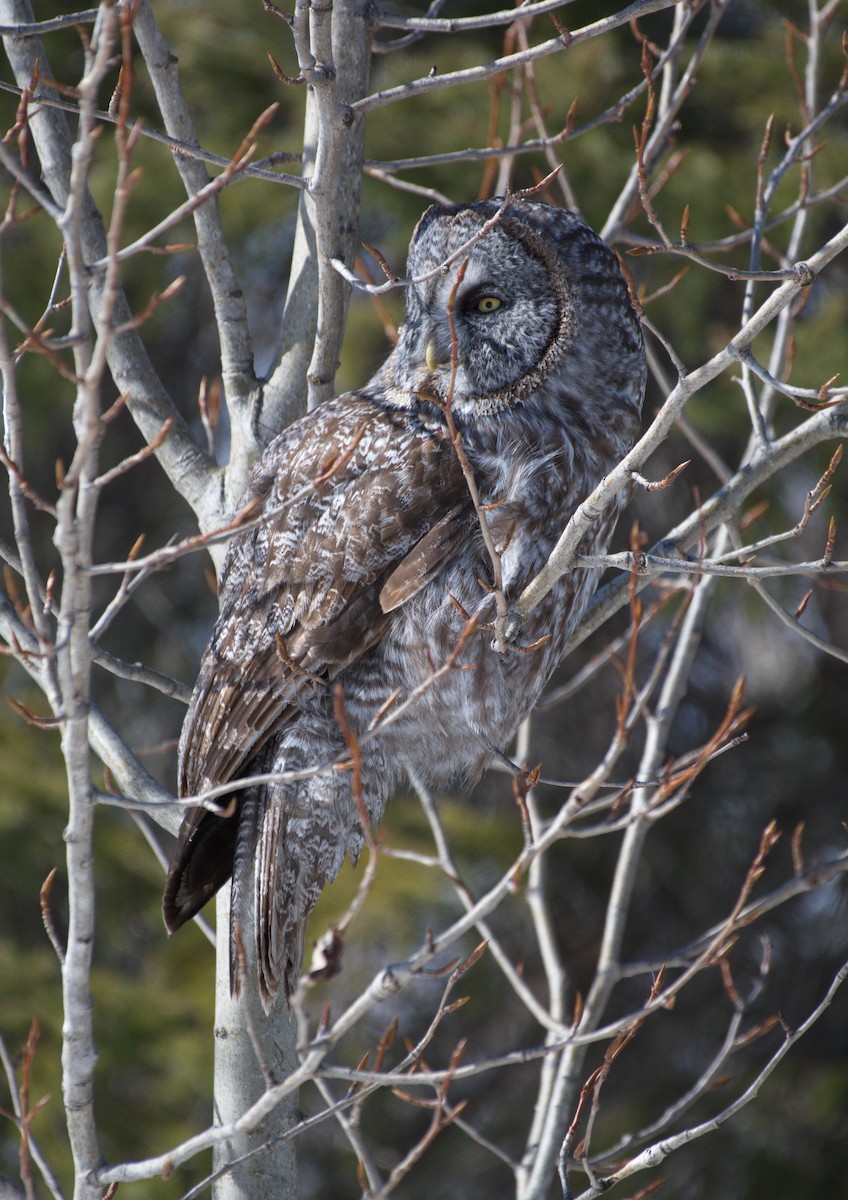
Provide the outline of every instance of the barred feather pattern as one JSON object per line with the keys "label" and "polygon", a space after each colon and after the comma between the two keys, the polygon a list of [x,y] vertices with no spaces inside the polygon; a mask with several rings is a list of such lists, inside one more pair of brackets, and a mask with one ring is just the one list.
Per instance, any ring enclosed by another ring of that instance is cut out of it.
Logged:
{"label": "barred feather pattern", "polygon": [[[221,614],[203,658],[180,742],[179,791],[185,798],[262,773],[281,777],[234,790],[217,811],[189,808],[175,848],[163,901],[166,926],[177,930],[233,875],[232,935],[249,928],[259,990],[267,1010],[281,988],[289,998],[301,971],[307,919],[323,887],[336,876],[346,853],[355,861],[363,845],[362,814],[375,826],[394,786],[407,769],[436,786],[478,777],[495,751],[505,748],[555,668],[596,584],[595,570],[578,569],[564,576],[521,628],[521,644],[504,653],[493,650],[492,567],[445,413],[449,406],[499,555],[506,601],[514,600],[544,563],[575,508],[636,441],[645,382],[645,361],[640,326],[614,254],[573,212],[516,199],[492,226],[498,201],[428,209],[413,235],[408,264],[407,316],[394,351],[366,388],[331,401],[288,428],[269,447],[252,476],[245,499],[259,502],[262,520],[232,539],[220,581]],[[613,504],[585,537],[585,551],[605,549],[621,507]],[[360,794],[354,795],[352,770],[338,768],[350,755],[352,738],[359,740]],[[343,697],[345,734],[335,704]],[[233,948],[232,986],[240,984]],[[453,669],[434,674],[454,656]],[[470,633],[464,614],[478,622]]]}

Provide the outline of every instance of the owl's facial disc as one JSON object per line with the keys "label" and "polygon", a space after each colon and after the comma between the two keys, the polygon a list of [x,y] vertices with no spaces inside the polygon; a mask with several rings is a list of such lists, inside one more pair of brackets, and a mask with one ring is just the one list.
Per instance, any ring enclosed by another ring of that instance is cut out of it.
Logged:
{"label": "owl's facial disc", "polygon": [[[561,280],[553,277],[545,257],[516,236],[516,221],[493,229],[446,270],[409,288],[407,324],[402,335],[406,357],[416,377],[412,390],[434,393],[444,400],[449,394],[458,410],[494,411],[521,399],[539,383],[552,350],[561,337],[564,307]],[[470,237],[467,213],[456,228],[447,220],[436,229],[424,227],[410,257],[410,273],[420,277],[456,253]]]}

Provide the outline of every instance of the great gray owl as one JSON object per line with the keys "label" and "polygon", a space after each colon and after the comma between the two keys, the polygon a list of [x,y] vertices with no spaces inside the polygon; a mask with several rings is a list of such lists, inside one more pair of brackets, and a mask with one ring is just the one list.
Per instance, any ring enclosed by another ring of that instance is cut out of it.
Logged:
{"label": "great gray owl", "polygon": [[[417,225],[409,251],[406,317],[395,348],[368,386],[324,404],[276,437],[254,470],[244,499],[259,502],[261,521],[232,538],[220,581],[221,614],[202,662],[180,741],[179,792],[185,798],[248,775],[330,766],[349,756],[333,700],[340,687],[348,726],[358,737],[420,687],[420,695],[361,747],[361,800],[373,825],[405,766],[434,785],[477,777],[495,751],[504,748],[546,684],[596,583],[596,572],[580,568],[562,578],[521,629],[519,645],[499,653],[493,647],[492,563],[480,530],[484,518],[498,550],[506,601],[516,598],[545,561],[576,506],[635,442],[645,382],[645,358],[640,326],[614,253],[572,212],[517,198],[483,237],[454,257],[497,214],[498,201],[428,209]],[[233,793],[224,816],[198,807],[186,811],[163,896],[166,926],[174,932],[232,876],[232,922],[253,939],[261,998],[267,1009],[282,984],[288,998],[300,974],[306,921],[324,885],[336,876],[346,852],[355,860],[364,841],[349,770],[335,767],[301,779],[264,783]],[[448,402],[479,492],[480,518],[445,422]],[[619,509],[610,507],[584,541],[586,551],[604,549]],[[466,613],[480,618],[448,672],[421,688],[455,651],[467,623]]]}

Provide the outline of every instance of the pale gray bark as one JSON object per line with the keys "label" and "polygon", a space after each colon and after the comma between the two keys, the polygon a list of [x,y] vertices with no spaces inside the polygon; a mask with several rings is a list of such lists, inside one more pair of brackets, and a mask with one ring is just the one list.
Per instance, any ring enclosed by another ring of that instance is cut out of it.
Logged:
{"label": "pale gray bark", "polygon": [[371,53],[371,6],[363,0],[342,0],[334,5],[332,12],[312,10],[310,29],[313,65],[303,53],[301,67],[306,78],[318,77],[310,86],[305,124],[303,170],[310,184],[301,194],[293,259],[281,331],[274,364],[257,405],[255,419],[266,441],[302,412],[332,395],[350,288],[329,263],[334,258],[352,266],[358,243],[360,182],[364,150],[365,119],[354,116],[349,106],[367,91]]}
{"label": "pale gray bark", "polygon": [[[261,447],[305,409],[308,392],[310,405],[332,393],[350,288],[329,263],[334,257],[352,265],[358,238],[360,182],[364,149],[364,119],[350,120],[345,105],[367,91],[371,41],[370,6],[362,0],[337,0],[333,7],[309,10],[308,46],[298,45],[302,71],[310,82],[304,133],[303,170],[309,185],[301,192],[294,252],[276,362],[267,383],[255,394],[248,442]],[[293,1026],[283,1003],[266,1018],[252,989],[244,986],[240,1004],[230,998],[228,929],[229,893],[219,896],[216,986],[215,1071],[215,1119],[222,1125],[236,1120],[261,1094],[265,1084],[247,1023],[251,1024],[261,1055],[278,1082],[297,1065]],[[287,1142],[255,1155],[217,1179],[214,1190],[216,1200],[286,1200],[296,1196],[294,1143]],[[292,1097],[280,1104],[258,1129],[215,1147],[215,1169],[284,1132],[293,1122]]]}
{"label": "pale gray bark", "polygon": [[[230,467],[228,485],[228,500],[234,506],[244,488],[245,465],[241,461],[245,422],[244,411],[257,385],[244,296],[233,267],[216,196],[193,212],[198,250],[209,285],[221,351],[221,370],[225,399],[230,410],[232,427]],[[200,147],[190,112],[180,85],[177,61],[161,33],[148,0],[143,0],[134,15],[133,31],[151,80],[167,133],[194,148]],[[194,196],[211,181],[204,162],[181,153],[173,156],[188,196]]]}
{"label": "pale gray bark", "polygon": [[[109,339],[107,351],[110,370],[117,388],[128,396],[128,406],[146,441],[153,442],[167,418],[173,422],[169,436],[156,454],[175,487],[196,512],[202,529],[220,524],[221,505],[216,491],[214,466],[196,444],[152,364],[138,330],[130,329]],[[64,112],[44,106],[30,124],[40,161],[43,180],[55,202],[63,207],[67,201],[71,170],[72,140]],[[38,63],[41,77],[53,77],[43,42],[37,37],[6,37],[3,42],[18,84],[27,87]],[[80,236],[86,263],[105,258],[108,249],[102,219],[86,187],[80,219]],[[31,24],[34,20],[29,0],[0,0],[0,22],[10,25]],[[105,285],[105,272],[88,277],[90,312],[100,311]],[[119,291],[110,310],[115,324],[127,323],[132,316],[123,293]]]}
{"label": "pale gray bark", "polygon": [[[239,999],[231,997],[228,936],[230,900],[229,888],[223,888],[217,899],[217,919],[218,939],[215,1026],[215,1125],[235,1125],[269,1087],[284,1080],[296,1068],[295,1031],[282,998],[270,1015],[264,1013],[256,989],[249,985],[249,971]],[[273,1142],[297,1122],[297,1096],[292,1095],[281,1101],[256,1129],[242,1132],[214,1146],[214,1200],[297,1200],[297,1162],[295,1141]],[[244,950],[254,944],[249,930],[244,931]]]}

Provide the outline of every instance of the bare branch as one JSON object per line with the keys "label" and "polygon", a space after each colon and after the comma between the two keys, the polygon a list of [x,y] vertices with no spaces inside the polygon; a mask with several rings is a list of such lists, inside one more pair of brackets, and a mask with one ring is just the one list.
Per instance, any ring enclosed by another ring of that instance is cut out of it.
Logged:
{"label": "bare branch", "polygon": [[441,75],[429,76],[371,95],[353,103],[350,108],[357,114],[426,92],[483,80],[523,64],[536,61],[567,48],[571,48],[640,17],[673,6],[676,0],[636,0],[623,11],[595,22],[580,29],[547,41],[529,49],[505,56],[487,64]]}

